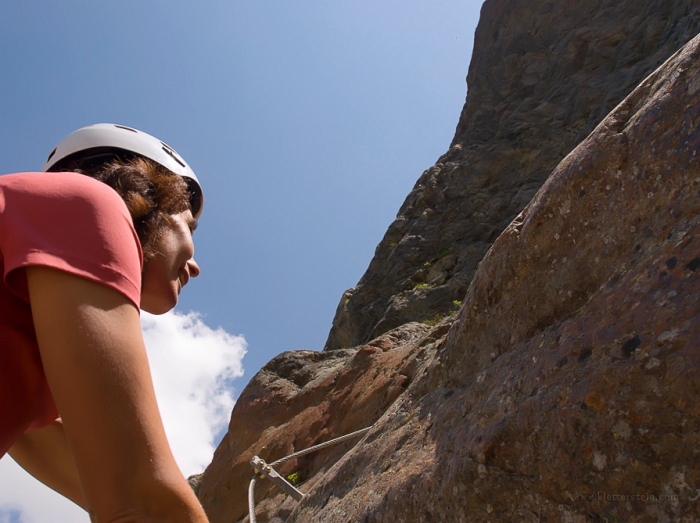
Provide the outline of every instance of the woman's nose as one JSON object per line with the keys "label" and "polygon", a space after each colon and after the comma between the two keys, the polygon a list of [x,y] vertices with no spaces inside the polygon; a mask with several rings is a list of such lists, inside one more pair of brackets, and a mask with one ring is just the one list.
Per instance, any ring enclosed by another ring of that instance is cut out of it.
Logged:
{"label": "woman's nose", "polygon": [[187,263],[189,271],[189,275],[193,278],[199,276],[201,270],[198,264],[194,259],[195,258],[191,258]]}

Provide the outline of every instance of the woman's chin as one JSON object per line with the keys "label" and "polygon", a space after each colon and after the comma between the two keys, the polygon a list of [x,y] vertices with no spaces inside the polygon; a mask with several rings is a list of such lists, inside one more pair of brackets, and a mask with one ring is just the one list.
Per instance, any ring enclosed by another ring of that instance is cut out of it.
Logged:
{"label": "woman's chin", "polygon": [[167,297],[162,296],[160,297],[151,297],[143,295],[142,294],[140,308],[146,312],[155,315],[161,315],[166,313],[173,309],[177,304],[179,295],[175,294]]}

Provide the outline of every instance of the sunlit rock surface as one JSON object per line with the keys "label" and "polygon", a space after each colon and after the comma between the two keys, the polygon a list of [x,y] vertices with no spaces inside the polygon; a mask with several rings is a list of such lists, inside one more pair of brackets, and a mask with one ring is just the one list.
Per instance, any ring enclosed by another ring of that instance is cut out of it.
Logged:
{"label": "sunlit rock surface", "polygon": [[[697,1],[556,2],[494,0],[484,4],[469,76],[469,94],[451,150],[423,175],[382,242],[363,282],[341,302],[332,339],[351,349],[285,353],[272,360],[246,387],[234,410],[229,431],[201,479],[199,496],[213,523],[245,519],[247,491],[252,469],[247,463],[255,453],[269,461],[374,423],[365,437],[280,466],[282,475],[296,473],[305,498],[298,504],[264,480],[256,491],[258,522],[286,522],[695,521],[700,513],[700,377],[700,36],[674,53],[698,28]],[[540,104],[525,103],[538,92],[560,93],[561,112],[542,120]],[[407,292],[398,284],[414,267],[426,276]],[[512,53],[541,55],[538,67],[513,63]],[[510,131],[534,118],[537,130],[520,137]],[[374,286],[370,308],[362,309],[360,298]],[[488,236],[476,237],[481,223],[495,227]],[[644,80],[643,75],[673,53],[663,66]],[[574,68],[564,57],[565,50],[580,62]],[[583,35],[590,35],[587,47],[576,47]],[[490,137],[489,124],[501,132]]]}
{"label": "sunlit rock surface", "polygon": [[[372,425],[407,388],[428,359],[434,354],[435,342],[446,334],[448,325],[439,325],[432,328],[419,323],[411,323],[388,333],[359,348],[329,352],[297,351],[283,353],[271,361],[254,377],[241,394],[233,413],[228,433],[217,450],[198,487],[198,494],[212,521],[236,521],[247,514],[247,488],[254,471],[248,461],[256,454],[269,463],[310,446]],[[306,492],[356,441],[352,441],[286,463],[277,470],[282,475],[296,474]],[[261,481],[257,491],[259,521],[266,521],[271,513],[288,514],[297,502],[281,494],[269,481]]]}

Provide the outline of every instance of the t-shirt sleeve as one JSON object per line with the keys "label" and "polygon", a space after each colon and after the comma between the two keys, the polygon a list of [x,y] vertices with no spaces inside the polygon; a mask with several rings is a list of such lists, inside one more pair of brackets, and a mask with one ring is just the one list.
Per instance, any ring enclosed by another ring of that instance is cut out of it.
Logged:
{"label": "t-shirt sleeve", "polygon": [[84,175],[73,173],[22,173],[0,177],[0,249],[4,263],[4,281],[13,292],[26,301],[28,297],[25,273],[16,269],[35,265],[51,267],[102,284],[123,294],[139,309],[140,302],[142,256],[140,244],[127,208],[120,196],[107,185]]}

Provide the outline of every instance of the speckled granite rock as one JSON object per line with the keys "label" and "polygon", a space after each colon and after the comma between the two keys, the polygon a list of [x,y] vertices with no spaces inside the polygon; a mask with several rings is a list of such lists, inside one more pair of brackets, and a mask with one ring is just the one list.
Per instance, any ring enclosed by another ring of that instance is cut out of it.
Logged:
{"label": "speckled granite rock", "polygon": [[561,162],[530,204],[506,229],[480,264],[459,315],[434,359],[363,440],[326,474],[286,522],[404,521],[408,522],[527,521],[698,521],[700,504],[700,274],[700,36],[638,87],[588,138]]}
{"label": "speckled granite rock", "polygon": [[330,350],[358,345],[409,321],[423,321],[451,312],[454,300],[462,300],[481,259],[497,237],[530,200],[556,166],[646,76],[700,31],[700,2],[696,0],[589,0],[577,2],[557,0],[487,0],[483,5],[467,80],[469,91],[450,150],[422,174],[381,241],[366,272],[356,287],[346,292],[340,301],[325,349]]}

